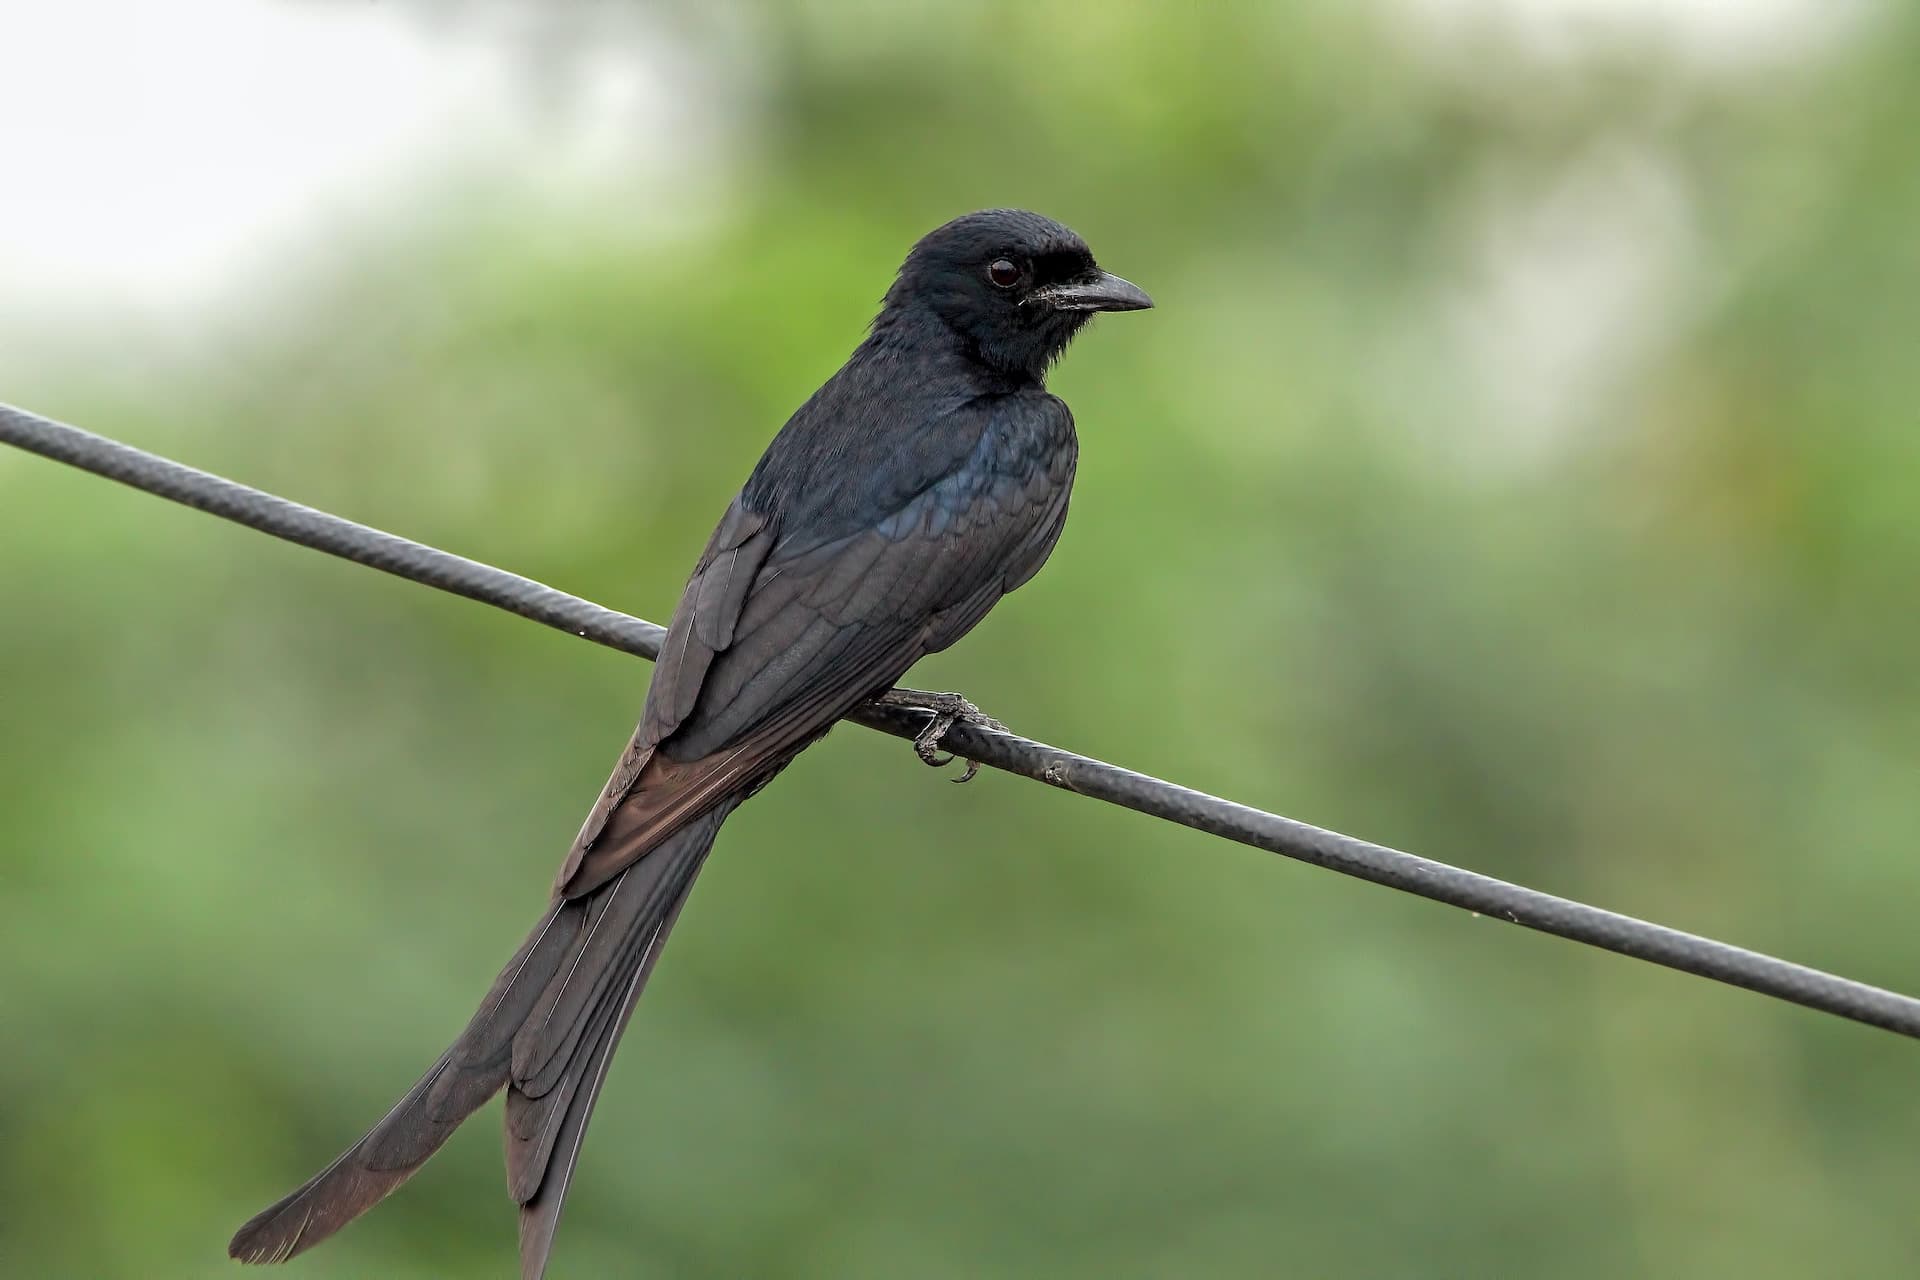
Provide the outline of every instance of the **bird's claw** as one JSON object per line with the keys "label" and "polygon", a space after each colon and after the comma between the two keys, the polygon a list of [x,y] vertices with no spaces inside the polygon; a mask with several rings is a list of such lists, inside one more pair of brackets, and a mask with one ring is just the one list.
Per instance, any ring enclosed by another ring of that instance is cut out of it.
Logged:
{"label": "bird's claw", "polygon": [[[925,711],[931,717],[913,741],[915,752],[926,765],[938,768],[954,762],[955,756],[941,751],[942,740],[955,724],[960,723],[1004,733],[1006,726],[984,714],[976,705],[962,695],[950,692],[933,692],[896,688],[883,693],[876,701],[882,705]],[[964,773],[952,780],[959,784],[969,781],[979,772],[978,761],[966,760]]]}

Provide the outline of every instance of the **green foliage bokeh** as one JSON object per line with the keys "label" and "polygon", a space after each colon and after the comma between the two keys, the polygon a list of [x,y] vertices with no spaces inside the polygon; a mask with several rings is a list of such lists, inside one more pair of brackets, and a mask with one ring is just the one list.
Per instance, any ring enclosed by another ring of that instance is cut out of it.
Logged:
{"label": "green foliage bokeh", "polygon": [[[1919,169],[1920,25],[1884,16],[1839,48],[1734,76],[1620,46],[1540,70],[1498,39],[1429,57],[1355,6],[728,6],[753,31],[751,77],[706,88],[743,121],[723,193],[668,232],[654,226],[674,192],[640,190],[564,214],[456,181],[416,192],[183,341],[83,340],[4,360],[7,399],[656,619],[767,436],[851,348],[905,246],[954,212],[1015,203],[1062,217],[1160,307],[1095,325],[1054,378],[1080,419],[1084,455],[1069,533],[1044,574],[916,682],[961,689],[1023,732],[1352,833],[1893,986],[1920,987],[1920,692]],[[843,729],[732,820],[617,1059],[561,1234],[557,1276],[1899,1276],[1920,1260],[1914,1047],[1892,1037],[1389,893],[996,775],[950,788],[894,741]],[[230,1229],[344,1147],[434,1058],[537,912],[551,872],[637,714],[648,671],[633,660],[22,457],[0,457],[0,963],[0,1259],[8,1276],[223,1276]],[[1553,386],[1517,411],[1485,390],[1536,379],[1525,341],[1477,366],[1496,320],[1467,302],[1529,231],[1480,214],[1490,201],[1557,208],[1643,189],[1678,230],[1678,275],[1614,376]],[[514,1232],[489,1112],[391,1203],[298,1266],[312,1277],[506,1275]],[[741,32],[697,6],[657,7],[655,34],[724,69]]]}

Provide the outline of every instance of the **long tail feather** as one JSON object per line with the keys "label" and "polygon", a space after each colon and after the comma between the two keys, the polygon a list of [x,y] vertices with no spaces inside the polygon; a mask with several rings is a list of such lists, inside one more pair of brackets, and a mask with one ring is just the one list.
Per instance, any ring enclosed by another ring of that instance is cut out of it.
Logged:
{"label": "long tail feather", "polygon": [[392,1192],[438,1149],[455,1128],[508,1081],[512,1038],[573,947],[584,911],[568,903],[555,903],[507,966],[460,1038],[369,1133],[308,1182],[248,1221],[229,1243],[229,1254],[245,1263],[283,1262],[331,1235]]}
{"label": "long tail feather", "polygon": [[545,1213],[536,1260],[525,1263],[528,1277],[540,1276],[585,1124],[615,1044],[697,871],[730,805],[690,823],[620,875],[581,898],[558,900],[501,973],[463,1034],[375,1127],[315,1177],[247,1222],[229,1242],[229,1255],[246,1263],[280,1263],[323,1241],[383,1199],[416,1172],[466,1118],[509,1082],[508,1143],[509,1188],[523,1209],[523,1243],[529,1214]]}
{"label": "long tail feather", "polygon": [[610,966],[617,980],[592,984],[592,1000],[584,1005],[573,1003],[568,992],[556,992],[555,1010],[574,1010],[544,1023],[531,1017],[514,1041],[512,1086],[507,1097],[505,1135],[509,1191],[520,1204],[520,1249],[523,1280],[539,1280],[544,1274],[563,1205],[580,1153],[584,1133],[615,1050],[722,820],[733,806],[696,820],[646,857],[634,870],[659,862],[665,874],[643,894],[634,885],[622,938]]}

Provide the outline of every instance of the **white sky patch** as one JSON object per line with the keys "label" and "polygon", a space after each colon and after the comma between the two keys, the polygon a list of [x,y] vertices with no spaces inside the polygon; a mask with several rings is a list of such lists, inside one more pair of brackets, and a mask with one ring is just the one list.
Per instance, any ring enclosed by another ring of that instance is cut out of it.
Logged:
{"label": "white sky patch", "polygon": [[1543,185],[1537,175],[1491,173],[1470,202],[1464,242],[1458,254],[1466,275],[1442,290],[1437,317],[1440,340],[1472,374],[1475,425],[1487,455],[1519,465],[1550,454],[1585,430],[1605,428],[1622,406],[1622,394],[1662,350],[1688,327],[1703,283],[1699,277],[1701,252],[1689,194],[1663,154],[1650,147],[1615,142],[1574,157]]}
{"label": "white sky patch", "polygon": [[1506,47],[1533,60],[1557,63],[1577,61],[1586,51],[1627,41],[1657,48],[1702,71],[1740,71],[1805,60],[1848,36],[1885,4],[1885,0],[1384,0],[1387,8],[1419,45],[1436,54],[1475,56],[1487,35],[1499,36]]}
{"label": "white sky patch", "polygon": [[[179,309],[214,298],[225,281],[272,271],[275,255],[324,242],[329,224],[358,222],[454,168],[499,173],[505,192],[536,199],[622,181],[674,194],[637,207],[687,206],[690,182],[716,177],[730,127],[717,109],[725,99],[675,44],[646,29],[642,6],[484,6],[456,22],[403,4],[250,1],[50,0],[0,6],[0,48],[7,52],[0,105],[0,325],[18,329],[23,305]],[[1494,26],[1513,33],[1521,46],[1550,56],[1612,32],[1637,32],[1713,63],[1800,56],[1871,8],[1873,0],[1382,0],[1422,42],[1440,50]],[[559,49],[565,64],[530,93],[527,52]],[[563,16],[575,39],[545,40]]]}
{"label": "white sky patch", "polygon": [[323,239],[328,224],[382,208],[448,171],[482,166],[509,176],[513,193],[534,198],[676,169],[713,141],[711,129],[687,128],[688,73],[659,42],[631,38],[569,50],[558,93],[530,93],[521,31],[493,25],[433,28],[409,5],[288,4],[262,0],[200,0],[182,5],[139,0],[62,0],[0,6],[0,48],[7,52],[0,104],[0,321],[17,326],[23,303],[166,306],[204,302],[232,277],[270,268],[273,251],[300,251],[302,235]]}
{"label": "white sky patch", "polygon": [[[1700,227],[1689,173],[1662,136],[1628,111],[1597,136],[1543,167],[1537,157],[1494,158],[1462,183],[1447,270],[1426,306],[1409,312],[1404,329],[1383,339],[1410,387],[1438,377],[1458,387],[1462,421],[1432,422],[1433,453],[1482,476],[1549,464],[1631,411],[1631,390],[1688,330],[1712,291],[1710,229]],[[1863,36],[1885,0],[1379,0],[1418,55],[1481,86],[1512,83],[1511,111],[1523,115],[1542,88],[1536,68],[1549,67],[1571,85],[1589,62],[1639,52],[1658,59],[1666,72],[1706,92],[1733,82],[1748,91],[1782,69],[1818,63]],[[1394,411],[1409,422],[1435,416],[1420,403],[1394,403]]]}

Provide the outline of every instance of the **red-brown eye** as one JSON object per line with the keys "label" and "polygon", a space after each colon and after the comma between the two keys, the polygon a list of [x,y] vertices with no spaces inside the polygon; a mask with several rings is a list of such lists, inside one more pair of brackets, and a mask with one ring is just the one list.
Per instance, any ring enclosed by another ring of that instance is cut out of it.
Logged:
{"label": "red-brown eye", "polygon": [[1002,288],[1010,288],[1020,280],[1022,273],[1017,264],[1010,260],[1002,258],[994,261],[988,266],[988,276],[993,284]]}

